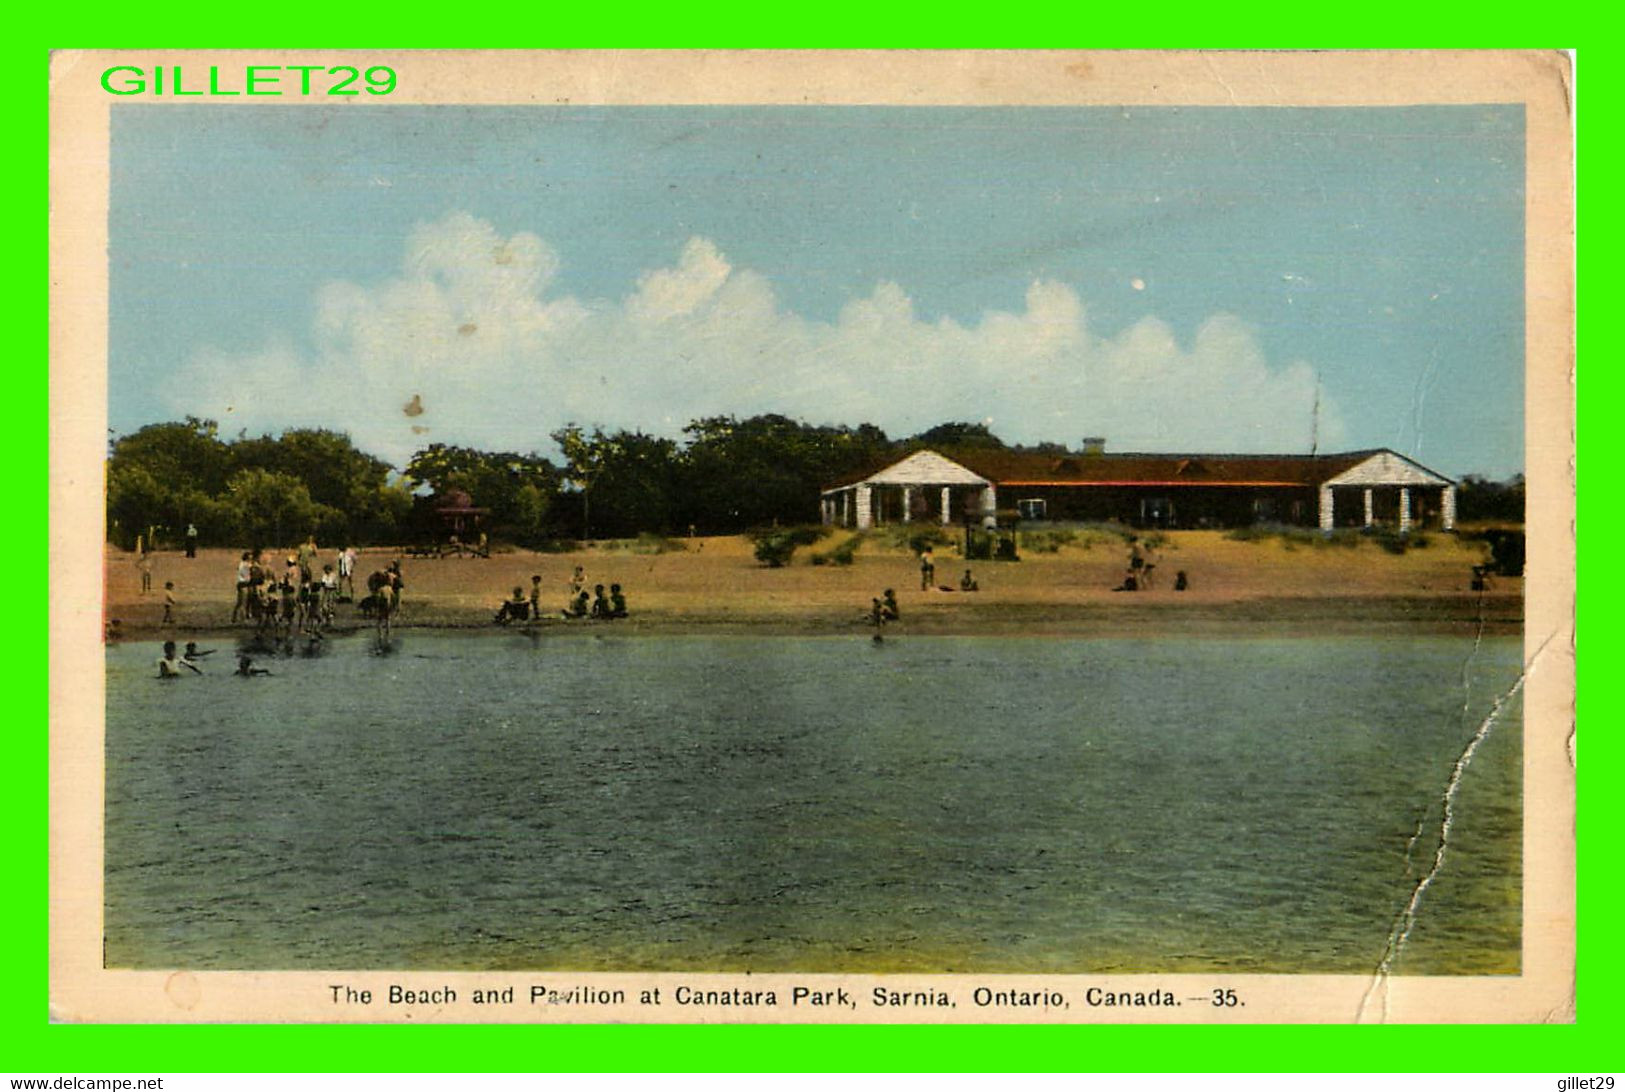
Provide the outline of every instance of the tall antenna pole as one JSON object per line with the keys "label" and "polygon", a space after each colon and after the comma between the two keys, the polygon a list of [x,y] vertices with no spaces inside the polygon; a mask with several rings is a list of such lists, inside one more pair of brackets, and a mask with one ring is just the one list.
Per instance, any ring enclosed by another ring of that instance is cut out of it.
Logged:
{"label": "tall antenna pole", "polygon": [[1318,452],[1318,430],[1320,407],[1320,378],[1317,370],[1312,415],[1311,456],[1315,456]]}

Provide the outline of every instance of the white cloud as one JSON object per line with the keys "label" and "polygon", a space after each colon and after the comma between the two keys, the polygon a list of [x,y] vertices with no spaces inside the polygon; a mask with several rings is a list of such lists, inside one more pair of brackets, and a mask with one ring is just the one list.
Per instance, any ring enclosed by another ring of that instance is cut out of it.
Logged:
{"label": "white cloud", "polygon": [[[243,358],[202,351],[172,381],[167,393],[173,412],[216,417],[227,434],[310,424],[347,429],[362,447],[398,461],[433,440],[523,450],[548,448],[547,433],[570,420],[672,434],[696,416],[780,412],[817,422],[876,423],[898,437],[946,420],[987,420],[1006,441],[1077,440],[1084,435],[1106,435],[1114,450],[1304,450],[1316,380],[1305,363],[1271,367],[1250,328],[1234,317],[1215,314],[1184,347],[1166,324],[1151,316],[1104,339],[1090,330],[1085,305],[1066,283],[1035,281],[1020,312],[988,311],[971,323],[922,320],[904,286],[887,281],[846,304],[833,322],[811,320],[783,308],[766,277],[734,265],[708,238],[689,239],[672,267],[647,271],[621,301],[582,300],[553,290],[560,260],[543,240],[525,231],[505,238],[489,224],[463,212],[418,227],[406,242],[400,276],[370,286],[336,281],[317,290],[311,355],[276,346]],[[1322,399],[1320,436],[1323,446],[1336,446],[1343,432],[1335,407]],[[416,396],[423,412],[404,411]]]}

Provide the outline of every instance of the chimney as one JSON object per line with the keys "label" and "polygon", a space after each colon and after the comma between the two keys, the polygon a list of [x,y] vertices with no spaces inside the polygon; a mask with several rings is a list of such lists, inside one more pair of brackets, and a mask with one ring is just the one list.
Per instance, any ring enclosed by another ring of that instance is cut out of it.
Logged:
{"label": "chimney", "polygon": [[1082,444],[1082,453],[1086,455],[1101,455],[1105,453],[1106,438],[1098,436],[1083,437]]}

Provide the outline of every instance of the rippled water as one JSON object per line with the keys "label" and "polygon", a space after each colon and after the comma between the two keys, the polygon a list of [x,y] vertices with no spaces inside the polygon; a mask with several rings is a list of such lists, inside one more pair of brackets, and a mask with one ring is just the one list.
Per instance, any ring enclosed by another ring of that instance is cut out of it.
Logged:
{"label": "rippled water", "polygon": [[[573,632],[539,638],[408,633],[380,656],[365,635],[334,640],[321,656],[265,659],[275,678],[237,679],[218,661],[208,677],[158,681],[155,644],[108,650],[105,955],[109,966],[219,968],[429,968],[1089,971],[1255,970],[1368,972],[1382,956],[1395,917],[1434,856],[1443,792],[1461,749],[1519,669],[1518,641],[1414,638],[897,639],[626,637]],[[1510,701],[1463,778],[1449,852],[1396,969],[1401,973],[1516,973],[1520,964],[1521,714]]]}

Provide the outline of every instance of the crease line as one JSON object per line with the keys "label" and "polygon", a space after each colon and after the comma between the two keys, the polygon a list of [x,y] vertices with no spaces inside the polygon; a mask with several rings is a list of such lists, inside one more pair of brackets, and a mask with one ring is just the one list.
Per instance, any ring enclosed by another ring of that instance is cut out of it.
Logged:
{"label": "crease line", "polygon": [[[1374,995],[1381,993],[1380,1023],[1388,1019],[1389,983],[1393,967],[1416,923],[1421,902],[1428,888],[1442,869],[1448,849],[1449,835],[1454,819],[1455,800],[1465,773],[1476,752],[1493,729],[1507,703],[1521,691],[1546,649],[1557,635],[1555,631],[1546,637],[1526,662],[1524,667],[1510,687],[1496,698],[1489,711],[1457,758],[1443,796],[1443,808],[1438,839],[1431,867],[1416,883],[1403,910],[1397,915],[1381,960],[1363,997],[1356,1015],[1356,1022],[1363,1022]],[[1474,656],[1479,646],[1475,641]]]}

